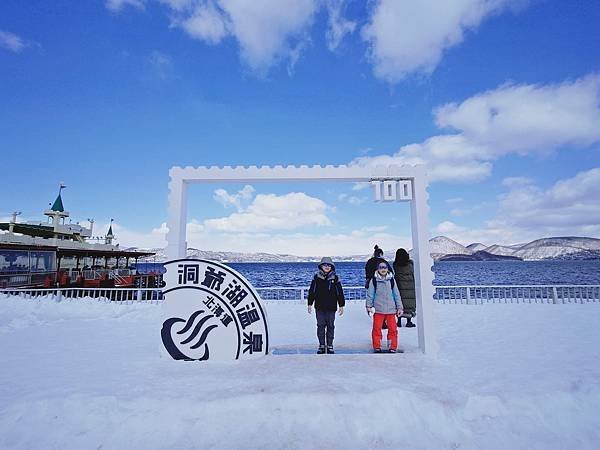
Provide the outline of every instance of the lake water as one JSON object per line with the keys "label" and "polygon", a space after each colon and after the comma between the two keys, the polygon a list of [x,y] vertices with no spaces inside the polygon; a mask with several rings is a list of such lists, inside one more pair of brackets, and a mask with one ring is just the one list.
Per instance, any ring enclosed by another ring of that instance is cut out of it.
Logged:
{"label": "lake water", "polygon": [[[466,285],[517,284],[531,285],[538,284],[600,284],[600,261],[490,261],[484,262],[476,261],[470,262],[452,261],[434,263],[435,285]],[[280,286],[285,287],[309,285],[316,270],[316,263],[232,263],[227,264],[241,273],[256,287]],[[344,286],[362,286],[364,282],[364,262],[338,262],[335,266]]]}

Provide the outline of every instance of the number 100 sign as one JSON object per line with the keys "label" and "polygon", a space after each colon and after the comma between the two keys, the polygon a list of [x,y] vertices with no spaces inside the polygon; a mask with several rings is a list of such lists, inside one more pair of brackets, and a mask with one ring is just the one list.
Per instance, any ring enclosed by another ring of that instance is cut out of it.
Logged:
{"label": "number 100 sign", "polygon": [[411,180],[372,180],[371,182],[374,192],[374,201],[408,201],[412,200],[412,184]]}

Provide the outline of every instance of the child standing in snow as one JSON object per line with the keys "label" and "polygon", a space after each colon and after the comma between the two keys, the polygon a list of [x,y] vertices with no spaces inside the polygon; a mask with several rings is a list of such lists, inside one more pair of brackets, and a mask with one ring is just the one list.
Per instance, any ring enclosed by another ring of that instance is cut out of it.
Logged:
{"label": "child standing in snow", "polygon": [[381,353],[382,325],[385,320],[388,326],[389,353],[395,353],[398,345],[398,338],[396,317],[402,314],[403,310],[400,294],[394,280],[393,274],[388,271],[389,263],[385,262],[380,262],[374,276],[370,281],[368,287],[366,304],[367,314],[371,315],[373,307],[375,311],[373,318],[372,339],[373,348],[375,353]]}
{"label": "child standing in snow", "polygon": [[317,335],[319,342],[319,347],[316,354],[334,353],[333,344],[335,314],[339,304],[339,316],[343,315],[345,303],[343,289],[338,277],[335,272],[335,267],[330,257],[323,257],[318,267],[318,271],[313,278],[308,295],[308,313],[311,314],[313,305],[315,305],[317,324]]}
{"label": "child standing in snow", "polygon": [[373,256],[366,262],[365,267],[365,288],[368,288],[370,281],[373,277],[380,263],[385,262],[388,266],[388,270],[392,271],[391,267],[390,267],[388,262],[383,258],[384,252],[378,245],[375,245],[374,250]]}

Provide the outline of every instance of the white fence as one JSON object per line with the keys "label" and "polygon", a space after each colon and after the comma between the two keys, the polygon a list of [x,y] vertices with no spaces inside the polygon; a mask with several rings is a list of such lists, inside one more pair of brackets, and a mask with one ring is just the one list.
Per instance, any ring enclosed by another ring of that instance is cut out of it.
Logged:
{"label": "white fence", "polygon": [[[600,303],[600,285],[473,285],[469,286],[435,286],[434,300],[440,303],[451,304],[519,303],[548,303],[553,304],[576,303]],[[47,296],[54,296],[59,300],[86,297],[96,298],[101,301],[131,302],[138,301],[160,302],[163,298],[162,292],[160,288],[143,289],[121,288],[57,288],[53,289],[0,289],[0,297],[16,296],[28,299],[40,299]],[[308,287],[266,287],[256,289],[262,299],[269,302],[288,301],[305,302],[308,294]],[[347,300],[351,302],[365,301],[367,291],[361,286],[344,287],[344,293]]]}
{"label": "white fence", "polygon": [[434,299],[441,303],[468,304],[501,303],[547,303],[556,304],[600,302],[600,285],[490,285],[486,286],[436,286]]}
{"label": "white fence", "polygon": [[25,299],[42,299],[50,296],[59,301],[76,299],[81,298],[94,298],[100,301],[112,301],[126,303],[137,302],[141,301],[148,302],[160,302],[163,298],[162,290],[159,288],[146,288],[142,289],[122,288],[56,288],[52,289],[0,289],[0,298],[5,297],[16,296]]}
{"label": "white fence", "polygon": [[[262,300],[269,301],[277,301],[281,300],[286,301],[294,301],[303,302],[307,299],[309,287],[273,287],[255,288]],[[362,286],[343,287],[345,299],[350,301],[357,300],[366,300],[366,289]]]}

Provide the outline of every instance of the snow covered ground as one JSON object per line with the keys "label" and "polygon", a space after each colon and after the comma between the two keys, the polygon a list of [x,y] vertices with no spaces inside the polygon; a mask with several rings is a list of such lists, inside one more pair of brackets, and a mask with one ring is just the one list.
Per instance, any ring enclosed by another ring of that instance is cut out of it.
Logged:
{"label": "snow covered ground", "polygon": [[[400,329],[405,354],[299,355],[269,356],[257,361],[227,363],[177,362],[159,357],[160,306],[139,304],[126,305],[99,303],[95,301],[32,301],[0,297],[0,448],[40,449],[267,448],[467,448],[505,449],[600,448],[600,305],[491,304],[487,305],[435,305],[440,352],[436,360],[418,353],[415,329]],[[315,323],[302,304],[271,304],[267,306],[272,334],[272,347],[315,349]],[[353,303],[336,323],[336,347],[370,348],[370,321],[360,303]]]}

